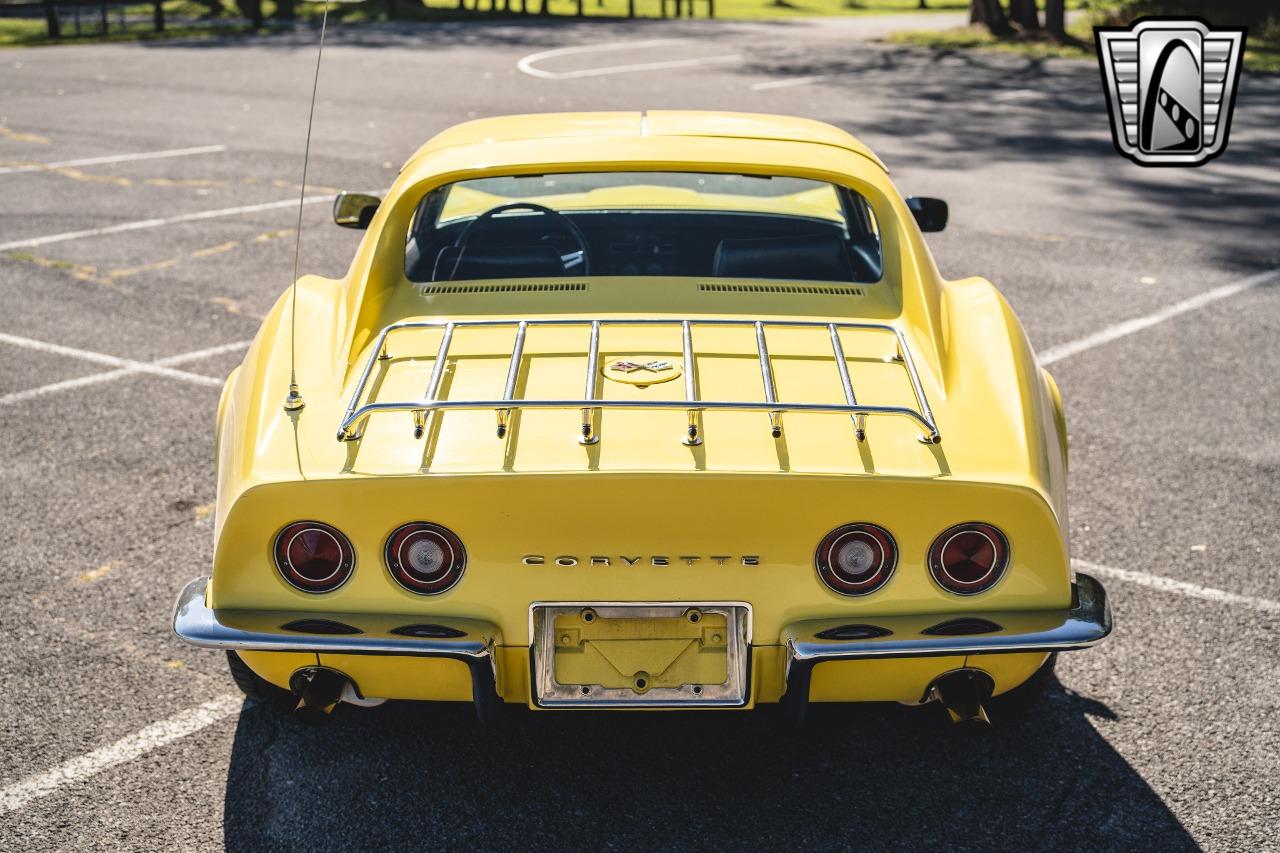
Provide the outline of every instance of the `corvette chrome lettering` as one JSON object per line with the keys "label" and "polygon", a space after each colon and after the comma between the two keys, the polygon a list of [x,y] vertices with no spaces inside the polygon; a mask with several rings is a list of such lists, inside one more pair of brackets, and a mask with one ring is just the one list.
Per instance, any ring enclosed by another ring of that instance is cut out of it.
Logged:
{"label": "corvette chrome lettering", "polygon": [[520,561],[522,565],[532,567],[546,566],[549,562],[561,567],[575,567],[581,564],[585,564],[595,567],[610,567],[615,565],[614,559],[628,567],[635,567],[643,561],[654,567],[670,567],[673,560],[692,567],[706,560],[718,566],[723,566],[735,560],[742,566],[753,567],[760,565],[760,557],[756,555],[712,555],[708,556],[694,555],[681,555],[674,557],[666,555],[592,555],[583,559],[572,555],[560,555],[550,558],[541,554],[531,554],[522,556]]}

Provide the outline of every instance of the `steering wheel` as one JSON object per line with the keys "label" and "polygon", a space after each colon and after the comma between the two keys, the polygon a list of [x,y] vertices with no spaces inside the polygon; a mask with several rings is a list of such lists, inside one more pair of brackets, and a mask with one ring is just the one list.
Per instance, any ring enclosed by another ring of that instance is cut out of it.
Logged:
{"label": "steering wheel", "polygon": [[568,233],[579,247],[577,251],[559,255],[567,273],[580,263],[582,267],[581,275],[590,275],[589,243],[578,225],[562,213],[540,204],[529,202],[514,202],[492,208],[471,221],[459,232],[453,244],[461,253],[476,233],[489,226],[497,215],[514,210],[526,210],[554,218],[564,231]]}

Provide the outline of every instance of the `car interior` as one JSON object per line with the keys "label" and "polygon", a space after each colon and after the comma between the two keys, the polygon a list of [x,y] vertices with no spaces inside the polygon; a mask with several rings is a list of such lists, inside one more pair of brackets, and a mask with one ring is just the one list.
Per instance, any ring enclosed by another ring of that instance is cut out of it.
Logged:
{"label": "car interior", "polygon": [[500,198],[484,212],[441,219],[450,187],[430,192],[420,204],[406,242],[405,270],[408,280],[421,283],[485,279],[510,279],[597,276],[696,276],[866,283],[879,281],[882,274],[881,247],[869,209],[862,198],[848,189],[829,187],[838,195],[842,216],[797,215],[791,212],[770,212],[768,198],[752,197],[751,210],[715,209],[651,205],[551,206],[556,197],[541,197],[549,204]]}

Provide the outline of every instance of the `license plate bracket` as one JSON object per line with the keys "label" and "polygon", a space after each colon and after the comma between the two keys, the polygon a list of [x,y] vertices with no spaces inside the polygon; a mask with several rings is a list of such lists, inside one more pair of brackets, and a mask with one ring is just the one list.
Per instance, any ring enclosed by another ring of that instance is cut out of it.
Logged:
{"label": "license plate bracket", "polygon": [[748,604],[723,602],[631,603],[564,602],[534,604],[531,608],[533,699],[539,707],[744,707],[747,703],[749,679],[751,613]]}

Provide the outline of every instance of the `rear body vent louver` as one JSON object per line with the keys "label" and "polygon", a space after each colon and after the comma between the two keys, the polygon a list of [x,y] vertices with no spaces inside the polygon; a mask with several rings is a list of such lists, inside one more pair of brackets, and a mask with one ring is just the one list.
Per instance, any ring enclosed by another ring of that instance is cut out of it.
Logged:
{"label": "rear body vent louver", "polygon": [[514,283],[492,284],[429,284],[422,287],[422,295],[459,294],[519,293],[536,292],[564,292],[587,291],[588,285],[582,282],[556,282],[554,283]]}
{"label": "rear body vent louver", "polygon": [[738,293],[777,293],[832,296],[848,296],[859,297],[864,295],[864,291],[861,287],[832,285],[817,285],[773,284],[725,282],[723,283],[699,283],[699,290],[703,292]]}

